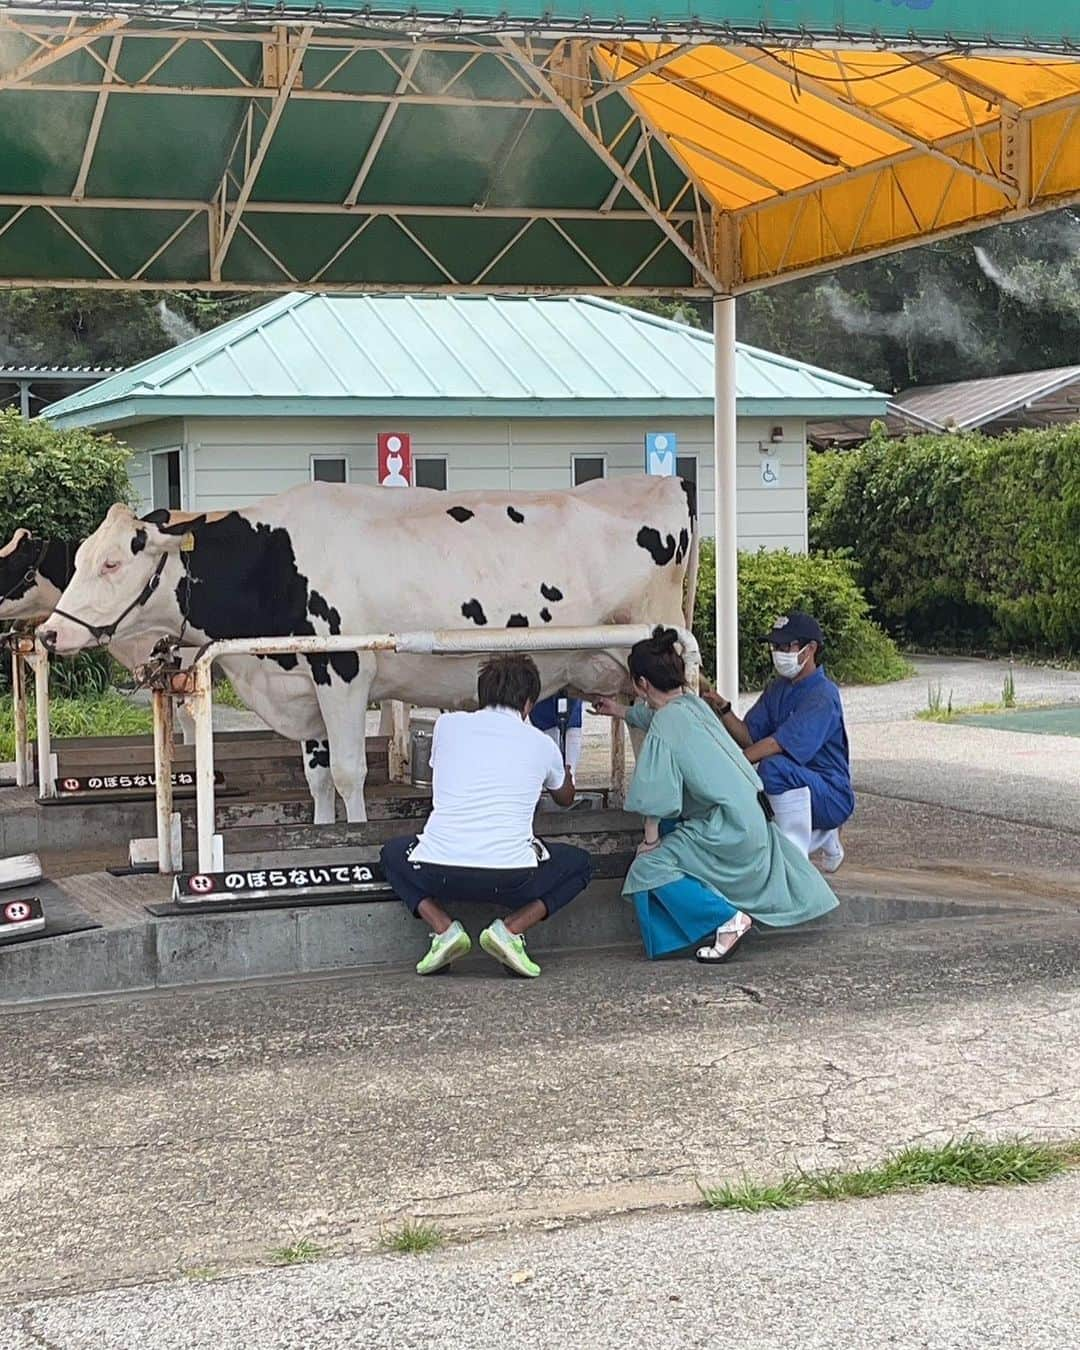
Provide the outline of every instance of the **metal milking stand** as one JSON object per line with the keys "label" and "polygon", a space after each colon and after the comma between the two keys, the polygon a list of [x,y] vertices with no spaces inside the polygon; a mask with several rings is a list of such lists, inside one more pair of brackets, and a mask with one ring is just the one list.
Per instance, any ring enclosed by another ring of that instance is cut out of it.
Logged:
{"label": "metal milking stand", "polygon": [[26,672],[27,664],[33,669],[35,694],[38,795],[44,799],[56,796],[56,759],[52,752],[49,710],[49,655],[31,633],[14,631],[5,635],[5,643],[10,647],[12,658],[12,688],[15,746],[16,786],[29,787],[35,781],[30,759],[28,699]]}
{"label": "metal milking stand", "polygon": [[[151,689],[153,721],[156,839],[158,871],[163,874],[180,873],[183,863],[180,815],[174,809],[173,778],[175,711],[174,700],[182,695],[179,649],[168,638],[156,645],[150,660],[137,672],[138,681]],[[132,863],[138,861],[133,850]]]}

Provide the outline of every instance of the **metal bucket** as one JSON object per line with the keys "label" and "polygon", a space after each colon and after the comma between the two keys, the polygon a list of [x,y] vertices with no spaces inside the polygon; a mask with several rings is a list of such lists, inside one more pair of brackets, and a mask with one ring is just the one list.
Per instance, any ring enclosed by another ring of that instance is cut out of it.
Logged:
{"label": "metal bucket", "polygon": [[419,788],[431,788],[433,781],[432,771],[430,765],[430,757],[432,745],[433,723],[413,723],[410,732],[410,780],[412,785]]}

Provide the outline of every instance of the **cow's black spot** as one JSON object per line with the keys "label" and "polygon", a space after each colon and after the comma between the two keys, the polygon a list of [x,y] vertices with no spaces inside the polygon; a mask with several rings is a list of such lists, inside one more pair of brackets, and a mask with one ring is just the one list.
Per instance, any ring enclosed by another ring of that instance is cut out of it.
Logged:
{"label": "cow's black spot", "polygon": [[673,535],[668,534],[665,541],[655,528],[642,526],[637,535],[637,543],[651,555],[656,565],[663,566],[670,562],[674,556],[676,549],[676,541]]}
{"label": "cow's black spot", "polygon": [[486,625],[488,621],[484,612],[478,600],[474,598],[461,606],[461,612],[464,618],[471,620],[479,626]]}
{"label": "cow's black spot", "polygon": [[685,527],[680,530],[679,539],[675,557],[676,564],[681,564],[688,551],[690,535],[688,531]]}
{"label": "cow's black spot", "polygon": [[473,518],[474,512],[463,506],[455,506],[448,509],[446,513],[458,522],[463,523]]}
{"label": "cow's black spot", "polygon": [[[309,597],[316,617],[341,618],[318,592],[309,593],[308,579],[298,571],[292,541],[287,530],[259,522],[253,523],[234,511],[208,522],[205,516],[159,526],[165,534],[193,533],[197,547],[187,555],[187,573],[177,583],[176,596],[181,612],[186,612],[190,625],[210,638],[316,635],[309,613]],[[331,682],[331,669],[347,682],[355,677],[360,665],[355,652],[306,656],[314,682],[324,686]],[[287,653],[271,657],[284,671],[297,668],[297,654]]]}
{"label": "cow's black spot", "polygon": [[549,610],[545,607],[540,610],[540,616],[544,623],[549,623],[552,621],[552,616]]}
{"label": "cow's black spot", "polygon": [[304,748],[308,758],[308,768],[330,768],[330,750],[329,741],[323,740],[309,740],[304,742]]}
{"label": "cow's black spot", "polygon": [[563,592],[556,587],[546,585],[542,583],[540,589],[542,596],[547,600],[551,602],[559,602],[564,598]]}
{"label": "cow's black spot", "polygon": [[[68,585],[74,574],[74,556],[78,546],[76,542],[61,540],[50,540],[38,559],[37,570],[62,591]],[[34,546],[38,547],[38,541],[34,540]]]}
{"label": "cow's black spot", "polygon": [[687,498],[688,508],[691,525],[693,525],[697,518],[697,491],[696,484],[685,479],[679,479],[680,483]]}
{"label": "cow's black spot", "polygon": [[525,519],[524,514],[519,512],[512,506],[507,505],[507,514],[511,521],[515,523],[523,523]]}
{"label": "cow's black spot", "polygon": [[[319,592],[312,590],[308,602],[308,611],[313,617],[321,619],[327,623],[331,635],[337,635],[341,633],[340,612],[330,605]],[[334,652],[321,659],[329,661],[330,667],[346,682],[350,682],[357,677],[359,669],[359,658],[357,652]]]}
{"label": "cow's black spot", "polygon": [[25,534],[11,553],[0,558],[0,603],[21,599],[37,582],[37,575],[42,569],[38,559],[43,546],[41,540]]}
{"label": "cow's black spot", "polygon": [[146,530],[141,528],[136,530],[131,542],[131,552],[136,555],[145,549],[147,541],[147,534]]}
{"label": "cow's black spot", "polygon": [[526,627],[530,625],[527,617],[519,613],[515,613],[508,618],[506,627]]}

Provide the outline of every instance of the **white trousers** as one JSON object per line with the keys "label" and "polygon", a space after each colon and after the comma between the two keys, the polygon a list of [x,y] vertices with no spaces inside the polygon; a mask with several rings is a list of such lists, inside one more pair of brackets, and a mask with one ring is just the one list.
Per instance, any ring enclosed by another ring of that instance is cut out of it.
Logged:
{"label": "white trousers", "polygon": [[[566,732],[565,763],[575,777],[580,759],[582,748],[583,727],[569,727]],[[553,740],[556,746],[560,746],[560,736],[558,726],[546,730],[545,734]]]}
{"label": "white trousers", "polygon": [[768,799],[773,810],[776,824],[780,831],[807,856],[824,849],[831,854],[840,851],[839,835],[837,829],[815,830],[812,825],[811,793],[807,786],[776,794],[769,794]]}

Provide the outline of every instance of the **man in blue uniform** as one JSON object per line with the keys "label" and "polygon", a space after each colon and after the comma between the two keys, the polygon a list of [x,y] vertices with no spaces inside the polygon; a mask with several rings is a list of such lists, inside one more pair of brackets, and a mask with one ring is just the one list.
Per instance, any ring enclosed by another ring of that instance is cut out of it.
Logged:
{"label": "man in blue uniform", "polygon": [[821,852],[821,867],[834,873],[845,858],[838,831],[854,810],[848,743],[839,691],[821,667],[825,643],[820,625],[805,612],[795,611],[780,617],[764,640],[771,644],[776,676],[743,720],[734,713],[731,703],[710,692],[705,697],[761,776],[779,829],[808,855]]}

